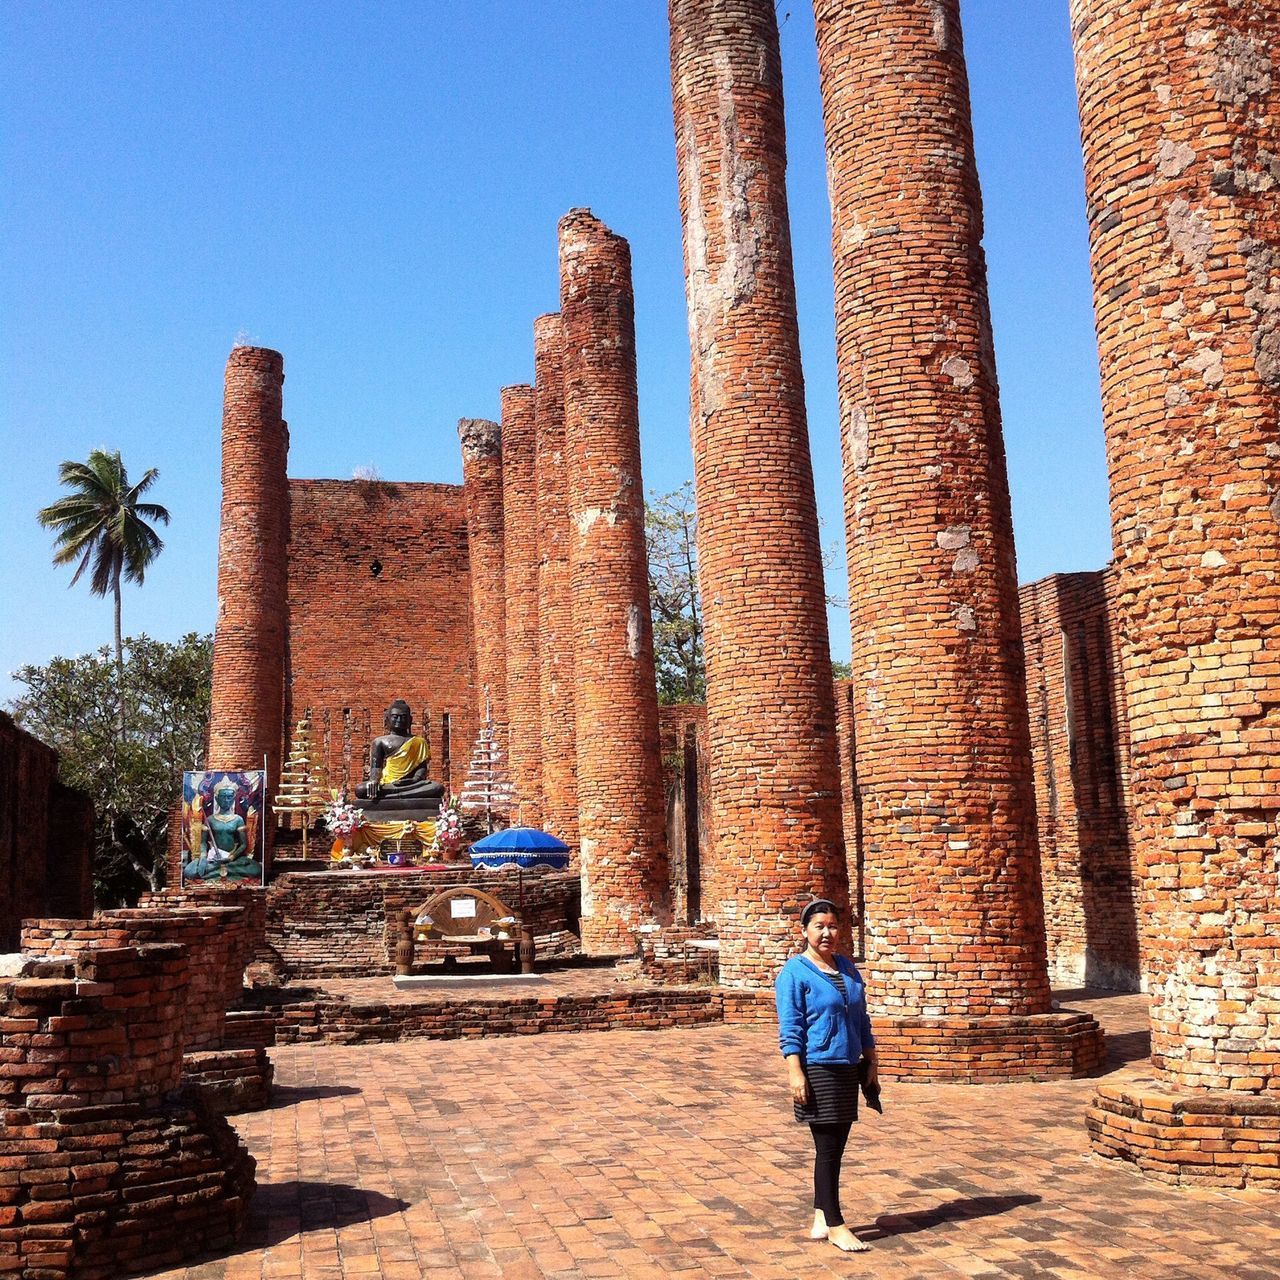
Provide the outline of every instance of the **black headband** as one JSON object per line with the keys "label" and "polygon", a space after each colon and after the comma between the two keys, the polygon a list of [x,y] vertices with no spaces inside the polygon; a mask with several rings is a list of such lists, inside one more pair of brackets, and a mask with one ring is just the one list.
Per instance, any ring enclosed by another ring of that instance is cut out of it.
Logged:
{"label": "black headband", "polygon": [[802,929],[806,927],[813,915],[822,912],[828,912],[835,915],[839,914],[836,904],[826,899],[815,899],[807,904],[802,911],[800,921]]}

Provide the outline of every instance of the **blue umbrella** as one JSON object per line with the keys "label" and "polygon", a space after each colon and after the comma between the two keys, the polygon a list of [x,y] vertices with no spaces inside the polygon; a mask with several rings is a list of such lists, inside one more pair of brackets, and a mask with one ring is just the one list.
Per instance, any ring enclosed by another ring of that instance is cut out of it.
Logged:
{"label": "blue umbrella", "polygon": [[472,865],[494,867],[514,864],[523,868],[542,865],[562,869],[568,865],[569,846],[554,836],[535,828],[515,827],[492,833],[471,846]]}
{"label": "blue umbrella", "polygon": [[474,867],[496,868],[515,865],[519,872],[519,908],[522,919],[524,911],[523,890],[523,869],[544,865],[562,871],[569,864],[569,846],[554,836],[535,828],[515,827],[492,833],[471,846],[470,857]]}

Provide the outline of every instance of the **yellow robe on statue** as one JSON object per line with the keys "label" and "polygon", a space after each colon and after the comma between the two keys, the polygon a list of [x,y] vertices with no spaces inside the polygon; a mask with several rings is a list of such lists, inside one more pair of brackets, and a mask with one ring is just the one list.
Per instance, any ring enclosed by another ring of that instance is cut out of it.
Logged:
{"label": "yellow robe on statue", "polygon": [[380,782],[384,786],[391,786],[419,767],[429,762],[430,756],[429,746],[423,737],[415,735],[406,740],[396,752],[387,758],[383,766]]}

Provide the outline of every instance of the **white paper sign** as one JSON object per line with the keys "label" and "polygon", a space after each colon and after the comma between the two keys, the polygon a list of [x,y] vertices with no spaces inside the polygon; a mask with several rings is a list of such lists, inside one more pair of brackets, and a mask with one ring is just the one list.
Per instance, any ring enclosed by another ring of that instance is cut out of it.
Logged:
{"label": "white paper sign", "polygon": [[477,913],[477,904],[475,899],[454,899],[450,901],[451,917],[455,919],[462,918],[474,918]]}

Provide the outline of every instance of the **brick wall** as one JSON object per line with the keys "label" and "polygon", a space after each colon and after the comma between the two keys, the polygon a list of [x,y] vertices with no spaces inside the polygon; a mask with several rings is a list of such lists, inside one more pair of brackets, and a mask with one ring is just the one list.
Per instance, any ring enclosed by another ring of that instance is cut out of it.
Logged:
{"label": "brick wall", "polygon": [[579,844],[572,614],[565,465],[563,378],[563,326],[558,312],[538,317],[534,323],[536,410],[536,496],[539,547],[538,602],[541,726],[541,766],[545,829],[570,845],[575,868]]}
{"label": "brick wall", "polygon": [[57,783],[58,753],[16,725],[10,716],[0,711],[0,952],[16,949],[22,919],[60,909],[83,915],[92,910],[93,806],[86,795]]}
{"label": "brick wall", "polygon": [[856,766],[863,842],[871,998],[887,1015],[1001,1016],[1047,1012],[1049,996],[1013,541],[982,246],[982,217],[957,0],[817,0],[815,13],[832,208],[838,366],[856,706]]}
{"label": "brick wall", "polygon": [[181,1020],[190,967],[183,947],[176,944],[89,950],[69,960],[27,959],[22,976],[0,980],[0,1053],[6,1072],[0,1083],[0,1164],[11,1173],[0,1187],[0,1269],[20,1275],[101,1278],[168,1265],[207,1249],[228,1249],[238,1237],[254,1187],[254,1162],[225,1121],[174,1096],[182,1068]]}
{"label": "brick wall", "polygon": [[503,514],[502,441],[500,425],[489,420],[463,418],[458,424],[462,461],[472,597],[472,629],[475,652],[475,673],[477,717],[484,716],[486,697],[504,755],[508,750],[507,671],[505,628],[505,582]]}
{"label": "brick wall", "polygon": [[1050,971],[1056,985],[1138,990],[1140,971],[1135,870],[1129,836],[1126,727],[1115,615],[1108,602],[1106,573],[1059,574],[1022,587],[1020,594],[1028,689]]}
{"label": "brick wall", "polygon": [[464,491],[458,485],[326,480],[291,480],[288,592],[288,679],[284,728],[286,745],[293,722],[309,708],[315,737],[332,785],[362,780],[370,738],[383,732],[382,716],[397,696],[409,702],[417,730],[425,727],[432,754],[431,776],[460,790],[477,726],[472,664],[470,580]]}
{"label": "brick wall", "polygon": [[507,682],[507,711],[509,723],[509,768],[517,805],[512,824],[540,827],[542,810],[542,733],[539,604],[539,563],[536,470],[536,400],[533,386],[515,384],[501,389],[503,516]]}
{"label": "brick wall", "polygon": [[715,845],[711,839],[710,780],[706,706],[699,704],[679,704],[659,707],[659,725],[666,806],[671,894],[674,921],[687,924],[716,918],[721,895]]}
{"label": "brick wall", "polygon": [[289,494],[286,481],[288,430],[282,416],[283,356],[266,348],[235,347],[226,365],[222,428],[222,491],[218,562],[218,604],[215,627],[208,765],[210,769],[260,770],[265,755],[269,761],[269,784],[274,787],[280,763],[286,635],[286,548],[289,535]]}
{"label": "brick wall", "polygon": [[1271,0],[1145,0],[1073,0],[1071,8],[1082,126],[1115,560],[1115,599],[1129,723],[1134,845],[1140,870],[1154,1065],[1169,1085],[1280,1096],[1280,1047],[1275,940],[1280,931],[1280,444],[1280,205],[1276,195],[1276,141],[1280,128],[1280,8]]}
{"label": "brick wall", "polygon": [[[391,873],[344,872],[324,874],[293,873],[280,876],[267,890],[265,940],[292,981],[326,977],[359,977],[392,973],[401,913],[406,907],[416,907],[446,888],[468,883],[495,895],[514,912],[519,908],[516,872],[476,872],[468,865],[455,868]],[[578,877],[570,872],[527,872],[524,877],[525,910],[542,955],[564,952],[578,921],[580,890]]]}
{"label": "brick wall", "polygon": [[720,881],[721,977],[726,986],[767,986],[793,946],[795,913],[813,895],[847,903],[848,881],[841,823],[836,733],[820,543],[805,406],[785,183],[786,151],[778,35],[773,0],[673,0],[670,6],[671,66],[692,360],[692,439],[697,495],[697,546],[702,597],[716,861],[734,864],[734,874]]}
{"label": "brick wall", "polygon": [[636,926],[669,919],[667,856],[644,522],[644,493],[640,462],[633,294],[629,245],[585,209],[574,209],[559,224],[561,311],[564,339],[565,446],[575,663],[575,697],[584,948],[603,952],[633,950]]}

